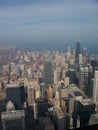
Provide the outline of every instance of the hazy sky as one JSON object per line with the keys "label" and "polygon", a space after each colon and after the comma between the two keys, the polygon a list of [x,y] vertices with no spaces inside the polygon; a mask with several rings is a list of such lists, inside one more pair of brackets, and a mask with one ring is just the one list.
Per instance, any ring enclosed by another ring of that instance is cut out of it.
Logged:
{"label": "hazy sky", "polygon": [[94,43],[98,43],[98,4],[97,0],[0,0],[0,43],[8,43],[22,44],[30,43],[34,44],[45,43],[47,44],[52,43],[59,44],[69,42],[78,42],[76,41],[84,42],[88,44],[92,42]]}

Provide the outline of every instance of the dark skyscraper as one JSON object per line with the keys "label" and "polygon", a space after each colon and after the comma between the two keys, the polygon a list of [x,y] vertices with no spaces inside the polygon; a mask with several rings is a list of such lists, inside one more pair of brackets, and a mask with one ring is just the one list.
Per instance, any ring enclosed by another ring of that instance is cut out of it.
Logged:
{"label": "dark skyscraper", "polygon": [[44,83],[41,83],[40,86],[41,98],[41,99],[45,99],[45,87]]}
{"label": "dark skyscraper", "polygon": [[79,55],[81,52],[80,42],[77,42],[76,45],[76,55],[75,56],[76,60],[76,64],[80,63],[79,62]]}
{"label": "dark skyscraper", "polygon": [[48,101],[45,99],[38,99],[34,101],[36,102],[35,103],[37,115],[38,117],[42,117],[43,115],[43,117],[47,115],[46,114],[48,111]]}
{"label": "dark skyscraper", "polygon": [[46,86],[49,85],[53,84],[53,70],[51,61],[48,61],[48,60],[44,62],[44,76],[43,74],[44,78],[44,82]]}
{"label": "dark skyscraper", "polygon": [[16,83],[18,84],[14,83],[12,84],[8,84],[6,89],[7,101],[12,101],[14,104],[16,109],[22,109],[23,104],[25,100],[25,95],[24,88],[24,84],[20,84]]}

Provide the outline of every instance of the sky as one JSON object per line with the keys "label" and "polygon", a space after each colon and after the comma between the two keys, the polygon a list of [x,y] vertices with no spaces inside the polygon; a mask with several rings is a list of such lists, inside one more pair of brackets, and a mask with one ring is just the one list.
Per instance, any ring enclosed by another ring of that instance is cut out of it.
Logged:
{"label": "sky", "polygon": [[50,45],[54,45],[69,44],[73,44],[77,42],[78,41],[86,45],[90,44],[94,45],[98,44],[98,0],[0,0],[0,43],[3,44],[14,44],[22,46],[26,46],[30,45],[34,46],[35,45],[40,45],[44,44],[46,46]]}

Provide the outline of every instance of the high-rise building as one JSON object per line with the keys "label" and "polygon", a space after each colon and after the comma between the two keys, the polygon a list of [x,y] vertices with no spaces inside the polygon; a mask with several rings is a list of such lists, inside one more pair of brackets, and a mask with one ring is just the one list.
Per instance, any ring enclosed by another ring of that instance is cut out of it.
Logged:
{"label": "high-rise building", "polygon": [[21,84],[17,83],[10,83],[12,84],[7,84],[6,90],[7,102],[10,101],[12,101],[14,104],[16,109],[22,109],[24,101],[25,101],[25,94],[24,89],[24,85],[22,82]]}
{"label": "high-rise building", "polygon": [[65,57],[63,54],[62,59],[61,63],[62,61],[61,66],[64,67],[65,67],[65,60],[66,62]]}
{"label": "high-rise building", "polygon": [[98,70],[98,59],[92,59],[91,61],[91,65],[93,69],[93,78],[94,76],[94,70]]}
{"label": "high-rise building", "polygon": [[[78,124],[79,126],[80,124],[80,128],[81,127],[85,126],[89,124],[89,120],[92,113],[93,115],[95,112],[95,105],[93,101],[94,100],[92,100],[88,98],[84,98],[84,99],[75,100],[74,103],[74,110],[72,115],[73,121],[73,127],[76,128]],[[78,118],[79,117],[81,118]]]}
{"label": "high-rise building", "polygon": [[82,50],[83,62],[84,63],[88,62],[87,61],[87,49],[84,47]]}
{"label": "high-rise building", "polygon": [[63,112],[60,107],[54,107],[53,112],[53,118],[55,125],[56,130],[65,130],[65,125],[66,127],[65,120],[66,120],[65,115]]}
{"label": "high-rise building", "polygon": [[27,89],[27,91],[28,103],[29,106],[33,106],[34,105],[35,95],[35,90],[33,86],[28,86]]}
{"label": "high-rise building", "polygon": [[95,105],[93,101],[94,100],[92,100],[88,98],[84,99],[80,99],[79,101],[78,108],[78,113],[80,117],[80,126],[85,126],[89,124],[89,120],[91,115],[95,113]]}
{"label": "high-rise building", "polygon": [[66,54],[66,61],[69,62],[71,53],[70,52],[70,47],[67,47]]}
{"label": "high-rise building", "polygon": [[40,128],[40,130],[56,130],[54,128],[54,124],[53,123],[49,117],[40,117],[38,120]]}
{"label": "high-rise building", "polygon": [[93,93],[93,97],[94,103],[98,104],[98,71],[95,70],[94,80]]}
{"label": "high-rise building", "polygon": [[46,114],[48,111],[48,101],[45,99],[38,99],[36,100],[35,101],[35,108],[36,118],[38,117],[42,117],[47,115]]}
{"label": "high-rise building", "polygon": [[25,130],[25,114],[24,110],[18,110],[16,111],[10,111],[2,112],[1,114],[1,118],[3,130]]}
{"label": "high-rise building", "polygon": [[44,62],[44,76],[43,74],[44,78],[44,82],[46,86],[49,85],[53,84],[53,69],[51,61],[48,60]]}
{"label": "high-rise building", "polygon": [[56,69],[54,72],[54,84],[56,85],[58,82],[58,74]]}
{"label": "high-rise building", "polygon": [[80,63],[79,62],[79,55],[81,52],[80,42],[77,42],[76,45],[76,57],[75,55],[76,60],[76,64]]}
{"label": "high-rise building", "polygon": [[79,54],[79,64],[82,64],[83,63],[82,59],[83,61],[82,57],[82,54]]}
{"label": "high-rise building", "polygon": [[41,95],[41,99],[45,99],[45,87],[44,83],[40,83],[40,89]]}
{"label": "high-rise building", "polygon": [[79,68],[79,86],[82,91],[86,92],[86,91],[88,84],[88,73],[89,71],[87,66],[85,65],[80,65]]}

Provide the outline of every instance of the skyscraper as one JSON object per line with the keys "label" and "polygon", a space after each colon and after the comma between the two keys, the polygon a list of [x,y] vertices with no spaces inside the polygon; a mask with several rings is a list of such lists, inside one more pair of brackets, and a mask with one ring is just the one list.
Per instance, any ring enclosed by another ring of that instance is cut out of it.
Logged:
{"label": "skyscraper", "polygon": [[84,63],[88,62],[87,61],[87,49],[84,47],[82,50],[83,62]]}
{"label": "skyscraper", "polygon": [[28,104],[29,106],[33,106],[34,105],[35,95],[35,90],[33,86],[28,86],[27,89],[27,93],[28,97],[27,95],[28,99]]}
{"label": "skyscraper", "polygon": [[80,42],[77,42],[76,45],[76,57],[75,55],[76,60],[76,64],[80,63],[79,62],[79,54],[81,53]]}
{"label": "skyscraper", "polygon": [[22,82],[21,84],[17,83],[11,83],[13,84],[8,84],[6,88],[6,90],[7,102],[10,101],[12,101],[14,104],[16,109],[22,109],[23,104],[25,100],[24,86],[24,85]]}
{"label": "skyscraper", "polygon": [[48,60],[44,62],[44,72],[43,76],[44,78],[44,82],[46,86],[49,85],[53,84],[53,72],[52,65],[51,61]]}
{"label": "skyscraper", "polygon": [[57,84],[58,82],[58,73],[56,69],[54,72],[54,84]]}
{"label": "skyscraper", "polygon": [[[65,123],[66,120],[65,115],[60,107],[54,107],[53,112],[53,118],[56,130],[65,130],[66,122]],[[68,125],[68,124],[67,123],[67,125]]]}
{"label": "skyscraper", "polygon": [[44,83],[40,83],[40,89],[41,95],[41,99],[45,99],[45,87]]}
{"label": "skyscraper", "polygon": [[85,65],[80,65],[79,68],[79,85],[80,89],[86,93],[86,89],[88,85],[88,73],[89,71],[87,66]]}
{"label": "skyscraper", "polygon": [[25,130],[25,114],[24,110],[18,110],[16,111],[10,111],[2,112],[1,115],[2,124],[3,130]]}
{"label": "skyscraper", "polygon": [[96,69],[95,71],[94,80],[93,93],[93,99],[95,104],[98,104],[98,71]]}

